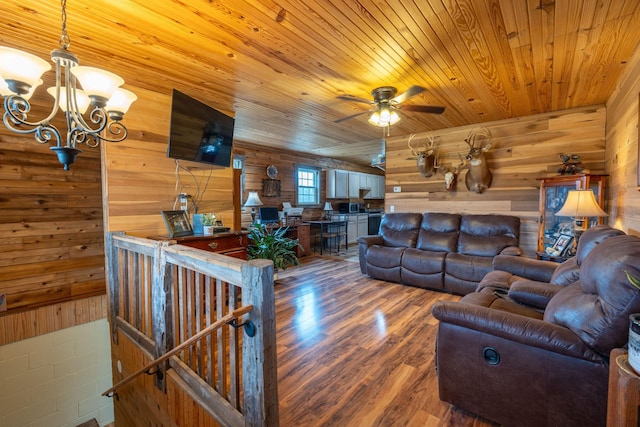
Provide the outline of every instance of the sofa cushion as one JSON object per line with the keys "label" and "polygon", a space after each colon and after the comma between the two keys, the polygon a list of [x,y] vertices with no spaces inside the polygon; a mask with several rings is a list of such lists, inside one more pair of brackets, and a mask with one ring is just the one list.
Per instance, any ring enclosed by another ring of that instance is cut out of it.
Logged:
{"label": "sofa cushion", "polygon": [[387,213],[382,218],[380,226],[380,233],[383,238],[383,245],[391,247],[415,247],[417,241],[423,214],[415,213]]}
{"label": "sofa cushion", "polygon": [[401,276],[402,283],[414,286],[433,289],[443,289],[443,277],[444,273],[446,252],[435,252],[422,250],[414,248],[408,248],[403,252]]}
{"label": "sofa cushion", "polygon": [[628,316],[633,313],[640,312],[640,291],[628,281],[625,271],[640,278],[640,238],[634,236],[622,235],[608,238],[593,248],[584,260],[580,268],[580,280],[562,289],[550,301],[545,311],[544,320],[567,327],[589,346],[602,354],[608,355],[613,348],[622,346],[628,341]]}
{"label": "sofa cushion", "polygon": [[519,246],[520,222],[520,218],[514,216],[500,215],[463,215],[461,219],[461,225],[457,252],[461,254],[477,256],[493,257],[497,255],[504,249],[510,246]]}
{"label": "sofa cushion", "polygon": [[443,213],[424,213],[416,246],[418,249],[431,251],[446,252],[455,252],[457,249],[458,236],[460,226],[461,216],[457,214]]}
{"label": "sofa cushion", "polygon": [[464,281],[473,282],[477,285],[485,275],[492,271],[492,258],[490,257],[465,255],[454,253],[448,253],[445,262],[445,270],[447,275]]}
{"label": "sofa cushion", "polygon": [[387,268],[400,267],[402,260],[402,255],[405,248],[403,247],[390,247],[374,245],[374,246],[369,247],[367,254],[367,264],[382,268]]}

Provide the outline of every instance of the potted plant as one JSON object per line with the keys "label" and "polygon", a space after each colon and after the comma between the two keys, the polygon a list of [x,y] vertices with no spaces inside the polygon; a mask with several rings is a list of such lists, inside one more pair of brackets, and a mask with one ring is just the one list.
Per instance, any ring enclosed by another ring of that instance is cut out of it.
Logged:
{"label": "potted plant", "polygon": [[213,227],[215,223],[216,217],[215,219],[215,214],[211,213],[207,213],[202,215],[203,234],[206,235],[212,235],[213,233]]}
{"label": "potted plant", "polygon": [[277,273],[278,269],[284,270],[292,265],[300,265],[295,249],[298,245],[298,240],[286,237],[287,227],[280,227],[276,229],[270,229],[261,224],[257,224],[249,229],[248,239],[250,240],[248,247],[248,259],[268,259],[274,262],[274,275],[277,279]]}

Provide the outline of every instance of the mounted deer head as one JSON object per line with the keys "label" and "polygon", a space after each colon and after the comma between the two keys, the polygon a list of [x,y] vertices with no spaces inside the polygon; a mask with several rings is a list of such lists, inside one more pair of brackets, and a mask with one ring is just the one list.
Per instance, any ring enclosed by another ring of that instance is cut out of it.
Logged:
{"label": "mounted deer head", "polygon": [[429,178],[435,175],[436,171],[435,164],[435,149],[433,148],[435,141],[435,137],[428,137],[429,141],[429,144],[423,144],[423,150],[417,151],[411,146],[411,142],[414,138],[416,134],[410,134],[408,141],[408,146],[412,154],[416,157],[417,167],[422,176],[426,178]]}
{"label": "mounted deer head", "polygon": [[455,191],[457,184],[457,179],[459,172],[466,166],[466,162],[459,153],[460,162],[457,166],[449,165],[446,166],[438,164],[440,160],[436,159],[436,164],[435,168],[444,175],[445,185],[446,191]]}
{"label": "mounted deer head", "polygon": [[490,140],[491,134],[487,128],[482,128],[478,129],[472,129],[465,141],[469,146],[469,151],[466,158],[469,162],[469,169],[466,174],[465,179],[465,183],[469,191],[481,193],[491,186],[492,180],[492,174],[488,167],[485,154],[491,147]]}

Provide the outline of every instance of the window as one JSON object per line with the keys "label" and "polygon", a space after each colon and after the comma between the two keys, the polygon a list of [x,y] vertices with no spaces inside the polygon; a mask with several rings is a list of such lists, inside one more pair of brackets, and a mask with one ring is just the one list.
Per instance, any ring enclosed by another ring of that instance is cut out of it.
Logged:
{"label": "window", "polygon": [[297,205],[315,205],[319,204],[319,196],[320,192],[319,179],[319,170],[315,168],[306,166],[298,166],[296,171],[297,179]]}

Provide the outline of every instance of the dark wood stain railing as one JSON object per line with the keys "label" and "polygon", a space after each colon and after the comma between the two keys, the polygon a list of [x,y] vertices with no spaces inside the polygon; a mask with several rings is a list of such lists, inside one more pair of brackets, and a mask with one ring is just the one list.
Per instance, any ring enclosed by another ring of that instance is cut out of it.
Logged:
{"label": "dark wood stain railing", "polygon": [[[162,391],[166,391],[167,371],[171,368],[181,379],[196,402],[219,423],[225,425],[278,426],[277,369],[275,334],[275,312],[272,262],[263,260],[244,261],[180,245],[129,236],[122,233],[109,233],[107,237],[108,275],[112,340],[116,347],[123,334],[154,360],[143,368],[134,371],[135,376],[155,366],[155,386]],[[255,329],[253,337],[242,333],[237,323],[250,322]],[[137,383],[125,378],[105,393],[122,386],[135,387]],[[244,315],[243,322],[230,322]]]}

